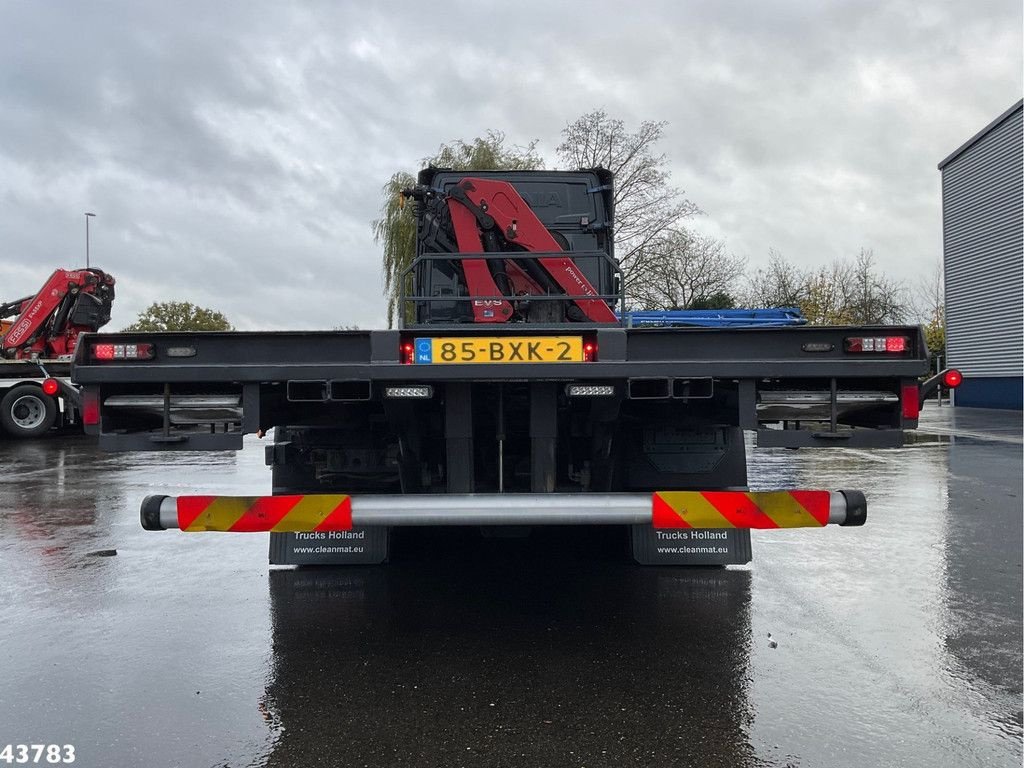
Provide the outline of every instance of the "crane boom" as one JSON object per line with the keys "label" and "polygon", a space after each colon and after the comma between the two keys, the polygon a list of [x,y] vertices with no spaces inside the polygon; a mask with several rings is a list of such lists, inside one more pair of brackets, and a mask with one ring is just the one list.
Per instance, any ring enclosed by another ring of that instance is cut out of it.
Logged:
{"label": "crane boom", "polygon": [[33,296],[0,305],[0,317],[16,317],[3,335],[0,350],[5,358],[24,359],[39,357],[55,358],[72,354],[79,334],[88,331],[96,331],[109,322],[115,282],[114,277],[98,269],[67,270],[58,268],[50,276],[39,291]]}

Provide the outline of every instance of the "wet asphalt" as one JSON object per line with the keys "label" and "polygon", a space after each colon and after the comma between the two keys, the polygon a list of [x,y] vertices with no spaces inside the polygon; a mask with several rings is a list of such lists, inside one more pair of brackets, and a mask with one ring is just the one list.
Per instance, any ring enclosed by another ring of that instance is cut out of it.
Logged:
{"label": "wet asphalt", "polygon": [[869,496],[869,522],[865,528],[754,532],[754,563],[726,570],[636,567],[625,556],[625,533],[614,528],[543,530],[524,540],[481,540],[474,531],[407,531],[396,538],[390,566],[345,569],[269,569],[266,535],[146,533],[138,526],[137,505],[147,492],[269,494],[270,481],[257,440],[239,454],[103,454],[82,436],[0,446],[0,749],[7,743],[74,744],[79,766],[828,766],[1020,766],[1022,759],[1022,437],[1020,413],[929,407],[915,442],[900,450],[755,450],[750,456],[750,487],[862,488]]}

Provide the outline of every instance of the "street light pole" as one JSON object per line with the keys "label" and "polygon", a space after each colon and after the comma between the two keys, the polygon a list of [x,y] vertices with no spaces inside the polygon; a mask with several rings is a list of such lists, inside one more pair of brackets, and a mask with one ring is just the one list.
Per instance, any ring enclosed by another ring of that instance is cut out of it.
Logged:
{"label": "street light pole", "polygon": [[88,269],[90,265],[89,233],[89,220],[91,217],[95,217],[95,214],[90,212],[84,212],[86,227],[86,268]]}

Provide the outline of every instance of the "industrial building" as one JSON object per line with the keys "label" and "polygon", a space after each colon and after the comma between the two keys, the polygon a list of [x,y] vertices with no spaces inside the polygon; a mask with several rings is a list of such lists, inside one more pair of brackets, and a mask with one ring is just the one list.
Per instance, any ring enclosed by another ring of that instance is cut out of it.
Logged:
{"label": "industrial building", "polygon": [[1022,137],[1022,99],[945,158],[938,166],[941,172],[942,188],[947,365],[959,369],[964,375],[963,383],[954,395],[955,406],[1022,409],[1024,362],[1024,209],[1024,141]]}

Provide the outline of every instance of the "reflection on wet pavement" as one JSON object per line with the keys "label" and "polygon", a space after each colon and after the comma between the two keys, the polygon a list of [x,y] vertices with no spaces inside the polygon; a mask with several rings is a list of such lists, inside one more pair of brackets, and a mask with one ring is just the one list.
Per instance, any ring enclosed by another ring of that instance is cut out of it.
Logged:
{"label": "reflection on wet pavement", "polygon": [[[277,571],[270,578],[275,664],[266,702],[280,728],[267,765],[577,765],[673,765],[699,749],[705,766],[753,765],[753,750],[747,742],[750,573],[742,571],[705,570],[681,572],[635,568],[621,560],[625,537],[614,531],[574,533],[551,531],[530,542],[479,542],[470,531],[447,536],[408,531],[416,539],[401,566],[359,572]],[[567,545],[578,549],[565,557]]]}
{"label": "reflection on wet pavement", "polygon": [[546,530],[520,540],[482,540],[472,531],[406,530],[397,537],[392,565],[381,568],[268,570],[265,536],[144,533],[137,524],[137,503],[148,492],[268,493],[270,480],[255,439],[242,454],[102,455],[84,437],[0,446],[6,472],[0,482],[0,741],[75,744],[82,766],[395,765],[709,765],[714,766],[1019,765],[1021,761],[1021,415],[928,407],[918,441],[899,451],[755,451],[751,458],[751,487],[847,487],[864,489],[871,503],[865,528],[755,533],[753,565],[730,570],[641,568],[625,560],[625,535],[616,529]]}

